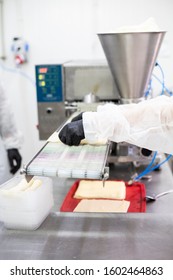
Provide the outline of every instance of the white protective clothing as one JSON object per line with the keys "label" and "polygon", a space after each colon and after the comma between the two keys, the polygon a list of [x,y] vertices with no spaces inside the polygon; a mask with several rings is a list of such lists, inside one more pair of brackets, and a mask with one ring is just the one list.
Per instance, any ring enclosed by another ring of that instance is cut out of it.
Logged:
{"label": "white protective clothing", "polygon": [[173,154],[173,97],[163,96],[159,96],[155,98],[143,101],[137,104],[129,104],[119,105],[109,104],[98,106],[97,112],[85,112],[83,115],[83,122],[85,137],[89,143],[94,143],[102,140],[110,140],[118,143],[121,142],[125,142],[154,151],[157,151],[169,154]]}
{"label": "white protective clothing", "polygon": [[7,149],[15,149],[13,148],[19,149],[21,146],[23,139],[23,137],[20,131],[18,131],[15,122],[14,116],[10,106],[10,104],[3,86],[1,82],[0,85],[0,184],[1,184],[7,180],[12,177],[12,176],[9,170],[10,170],[9,164],[7,156]]}

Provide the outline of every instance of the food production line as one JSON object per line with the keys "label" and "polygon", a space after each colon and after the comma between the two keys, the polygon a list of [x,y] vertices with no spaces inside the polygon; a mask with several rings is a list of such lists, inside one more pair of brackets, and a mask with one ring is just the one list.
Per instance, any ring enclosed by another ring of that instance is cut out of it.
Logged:
{"label": "food production line", "polygon": [[[171,170],[167,162],[158,170],[151,173],[148,177],[143,179],[148,197],[153,195],[170,191],[169,195],[163,195],[159,199],[147,201],[146,213],[80,213],[60,212],[61,205],[69,190],[77,179],[104,179],[129,181],[133,176],[135,172],[139,172],[149,164],[153,156],[153,152],[125,143],[116,144],[108,142],[101,146],[81,145],[77,147],[69,147],[61,143],[58,139],[58,133],[62,126],[78,113],[85,111],[96,111],[98,105],[112,102],[116,104],[135,102],[143,100],[157,57],[165,32],[139,32],[131,33],[98,34],[104,50],[108,63],[99,61],[88,62],[84,61],[72,61],[61,64],[45,64],[36,66],[37,99],[39,123],[39,135],[41,140],[46,140],[45,144],[32,160],[25,166],[23,171],[26,176],[52,176],[54,187],[54,197],[55,205],[52,212],[46,219],[37,231],[7,231],[0,222],[0,240],[1,246],[0,259],[69,259],[74,260],[81,259],[85,260],[96,259],[104,260],[119,259],[173,259],[172,237],[173,223],[173,180]],[[156,160],[156,164],[164,159],[166,155],[159,155]]]}
{"label": "food production line", "polygon": [[[151,76],[165,32],[151,32],[147,33],[117,34],[98,34],[105,53],[108,63],[95,61],[91,62],[77,61],[68,62],[58,65],[36,65],[37,100],[39,125],[39,136],[41,140],[47,140],[46,144],[40,152],[25,168],[24,172],[28,175],[50,176],[70,178],[105,179],[109,177],[109,163],[125,163],[130,162],[137,167],[146,165],[150,163],[153,157],[154,152],[125,143],[107,143],[101,146],[82,145],[79,147],[67,147],[58,141],[58,132],[64,123],[68,121],[75,114],[86,111],[96,111],[98,105],[109,103],[120,104],[125,103],[139,102],[145,98]],[[157,155],[155,161],[156,165],[160,160],[160,155]]]}

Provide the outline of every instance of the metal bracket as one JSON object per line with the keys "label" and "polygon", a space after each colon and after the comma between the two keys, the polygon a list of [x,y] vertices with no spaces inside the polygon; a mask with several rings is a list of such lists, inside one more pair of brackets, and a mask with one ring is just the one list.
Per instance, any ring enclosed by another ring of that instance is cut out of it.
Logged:
{"label": "metal bracket", "polygon": [[105,182],[109,177],[109,167],[105,167],[104,170],[104,174],[103,172],[102,176],[103,188],[105,186]]}

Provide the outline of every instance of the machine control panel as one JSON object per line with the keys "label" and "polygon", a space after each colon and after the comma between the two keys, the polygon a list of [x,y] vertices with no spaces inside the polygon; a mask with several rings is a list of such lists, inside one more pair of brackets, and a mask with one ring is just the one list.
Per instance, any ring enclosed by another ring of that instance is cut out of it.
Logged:
{"label": "machine control panel", "polygon": [[37,97],[37,101],[40,102],[61,102],[63,101],[63,97],[62,78],[62,65],[37,65],[36,68],[36,77]]}
{"label": "machine control panel", "polygon": [[39,132],[39,136],[40,140],[44,140],[48,139],[51,134],[65,121],[66,117],[65,112],[64,97],[63,93],[62,70],[63,65],[55,64],[51,64],[47,65],[46,64],[42,65],[38,65],[35,67],[36,79],[37,103],[38,110]]}

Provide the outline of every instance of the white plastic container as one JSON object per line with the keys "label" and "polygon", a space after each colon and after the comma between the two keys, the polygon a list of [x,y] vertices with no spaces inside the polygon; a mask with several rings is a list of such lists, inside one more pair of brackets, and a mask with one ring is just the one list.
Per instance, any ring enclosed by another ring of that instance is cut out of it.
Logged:
{"label": "white plastic container", "polygon": [[53,197],[53,190],[52,179],[45,177],[40,177],[36,176],[32,179],[36,180],[37,179],[41,180],[40,186],[33,190],[28,188],[25,190],[13,191],[12,193],[10,190],[21,182],[21,181],[25,177],[20,175],[13,178],[0,186],[0,220],[4,223],[5,227],[9,229],[32,230],[36,230],[42,223],[49,214],[54,204]]}

